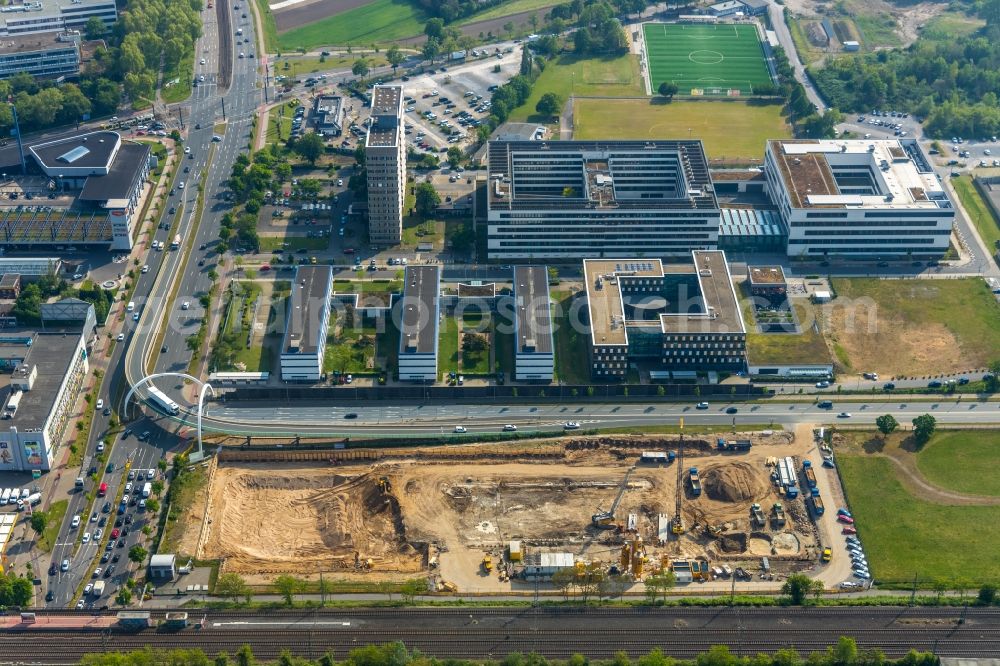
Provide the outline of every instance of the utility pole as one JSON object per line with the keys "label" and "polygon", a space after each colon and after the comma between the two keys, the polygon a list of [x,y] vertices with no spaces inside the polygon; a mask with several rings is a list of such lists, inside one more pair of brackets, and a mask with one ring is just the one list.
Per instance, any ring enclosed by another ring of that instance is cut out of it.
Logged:
{"label": "utility pole", "polygon": [[226,120],[225,99],[224,97],[221,98],[222,110],[223,120]]}

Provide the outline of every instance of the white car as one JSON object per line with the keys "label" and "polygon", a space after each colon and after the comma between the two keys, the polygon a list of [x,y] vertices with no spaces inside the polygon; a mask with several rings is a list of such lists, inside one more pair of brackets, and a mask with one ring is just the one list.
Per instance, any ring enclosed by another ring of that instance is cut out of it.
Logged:
{"label": "white car", "polygon": [[467,433],[467,429],[463,426],[460,425],[455,427],[453,432],[456,433]]}
{"label": "white car", "polygon": [[99,410],[103,409],[104,405],[104,400],[99,398],[96,404],[96,409]]}
{"label": "white car", "polygon": [[133,321],[139,321],[140,317],[140,313],[139,312],[135,312],[134,314],[133,312]]}
{"label": "white car", "polygon": [[506,432],[510,432],[517,431],[517,426],[512,424],[507,424],[503,426],[502,430]]}
{"label": "white car", "polygon": [[567,422],[562,425],[565,430],[574,430],[580,428],[580,422]]}
{"label": "white car", "polygon": [[860,587],[859,583],[852,581],[844,581],[839,584],[840,589],[852,589]]}
{"label": "white car", "polygon": [[[206,80],[204,75],[199,75],[199,82],[205,82],[205,80]],[[187,148],[186,152],[190,152],[189,148],[188,150]]]}
{"label": "white car", "polygon": [[[180,181],[178,185],[178,189],[183,190],[185,187],[185,183],[184,181]],[[186,148],[186,152],[190,152],[190,148]]]}
{"label": "white car", "polygon": [[851,418],[851,413],[847,412],[841,412],[838,414],[838,418]]}
{"label": "white car", "polygon": [[92,592],[93,588],[93,584],[92,583],[88,583],[85,587],[84,592],[84,596],[88,595]]}
{"label": "white car", "polygon": [[96,568],[95,568],[92,574],[93,579],[94,578],[99,578],[102,571],[102,567],[98,567]]}
{"label": "white car", "polygon": [[82,543],[85,544],[89,543],[91,538],[91,534],[89,532],[85,532],[83,535],[82,539]]}
{"label": "white car", "polygon": [[827,381],[820,381],[815,384],[815,387],[821,389],[829,388],[831,382]]}
{"label": "white car", "polygon": [[81,516],[77,513],[72,519],[71,524],[71,528],[78,528],[81,522]]}
{"label": "white car", "polygon": [[120,342],[120,341],[124,341],[125,337],[125,335],[124,333],[120,333],[116,336],[116,340]]}
{"label": "white car", "polygon": [[85,603],[83,599],[79,599],[77,603],[75,608],[78,610],[82,610],[84,607]]}
{"label": "white car", "polygon": [[105,441],[101,440],[97,445],[96,449],[99,453],[104,451],[106,447]]}
{"label": "white car", "polygon": [[190,302],[188,301],[184,301],[181,306],[182,311],[183,310],[188,310],[190,307]]}
{"label": "white car", "polygon": [[96,542],[102,538],[103,534],[103,528],[99,528],[94,532],[93,538]]}
{"label": "white car", "polygon": [[697,409],[701,410],[705,410],[709,408],[709,403],[707,402],[699,402],[696,406]]}
{"label": "white car", "polygon": [[191,153],[191,149],[190,146],[185,146],[184,151],[185,154],[189,154]]}
{"label": "white car", "polygon": [[148,264],[146,264],[141,267],[141,273],[145,274],[149,272],[150,268]]}

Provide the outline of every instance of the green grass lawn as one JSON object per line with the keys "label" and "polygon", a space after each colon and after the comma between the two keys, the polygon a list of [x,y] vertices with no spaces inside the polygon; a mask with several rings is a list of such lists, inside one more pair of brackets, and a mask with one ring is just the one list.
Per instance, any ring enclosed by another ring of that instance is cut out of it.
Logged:
{"label": "green grass lawn", "polygon": [[549,62],[534,84],[531,94],[525,104],[512,111],[509,120],[513,122],[551,122],[552,118],[539,116],[535,111],[535,106],[543,94],[553,91],[566,101],[572,95],[592,95],[616,97],[644,96],[645,92],[639,70],[636,55],[628,54],[610,58],[585,58],[569,55],[565,55]]}
{"label": "green grass lawn", "polygon": [[387,61],[382,55],[371,53],[360,54],[328,56],[302,56],[282,54],[282,57],[275,59],[272,65],[272,71],[274,75],[280,75],[288,77],[297,77],[323,71],[327,71],[335,69],[349,69],[357,59],[364,57],[373,68],[386,65]]}
{"label": "green grass lawn", "polygon": [[371,373],[373,369],[372,364],[375,354],[376,331],[373,324],[363,322],[361,327],[353,326],[346,326],[335,335],[334,331],[338,323],[335,319],[330,325],[323,365],[325,374],[337,371],[344,373],[356,374]]}
{"label": "green grass lawn", "polygon": [[788,28],[797,52],[805,65],[814,62],[820,57],[821,53],[818,48],[814,47],[806,35],[803,25],[803,19],[793,17],[786,21]]}
{"label": "green grass lawn", "polygon": [[403,221],[402,240],[402,245],[415,246],[422,243],[433,243],[436,249],[442,246],[445,228],[445,222],[440,220],[422,220],[414,216],[405,216]]}
{"label": "green grass lawn", "polygon": [[876,11],[858,11],[850,14],[862,38],[862,43],[867,50],[873,50],[879,48],[900,46],[902,41],[896,30],[898,24],[894,16]]}
{"label": "green grass lawn", "polygon": [[1000,247],[1000,225],[988,205],[983,199],[973,183],[971,176],[967,175],[951,179],[951,183],[957,193],[963,207],[975,225],[980,236],[989,249]]}
{"label": "green grass lawn", "polygon": [[957,12],[946,11],[936,16],[927,22],[920,34],[920,40],[945,41],[951,41],[963,39],[983,27],[985,21]]}
{"label": "green grass lawn", "polygon": [[51,552],[57,538],[68,508],[69,500],[60,500],[51,503],[46,512],[48,519],[46,527],[38,541],[38,545],[41,550],[46,553]]}
{"label": "green grass lawn", "polygon": [[303,48],[307,50],[326,45],[363,45],[389,42],[421,34],[426,16],[414,3],[407,0],[374,0],[369,3],[353,9],[326,17],[313,23],[289,30],[278,35],[278,43],[283,52]]}
{"label": "green grass lawn", "polygon": [[[833,335],[850,357],[850,367],[896,375],[929,374],[950,371],[961,372],[973,368],[985,367],[996,358],[1000,343],[1000,306],[985,283],[979,278],[947,280],[884,280],[861,278],[837,278],[831,281],[838,298],[833,302],[846,307],[833,313]],[[877,315],[874,330],[869,325],[871,303]]]}
{"label": "green grass lawn", "polygon": [[333,292],[338,293],[382,293],[399,292],[402,288],[402,284],[401,280],[349,280],[335,279],[333,282]]}
{"label": "green grass lawn", "polygon": [[643,27],[646,53],[650,69],[650,80],[654,89],[661,83],[669,81],[678,85],[682,94],[696,94],[694,90],[703,90],[707,95],[711,89],[720,89],[724,92],[729,89],[738,89],[742,95],[752,95],[755,86],[772,83],[755,25],[721,24],[717,25],[645,23]]}
{"label": "green grass lawn", "polygon": [[[829,351],[821,333],[807,325],[801,334],[758,333],[753,323],[753,316],[750,310],[752,305],[747,301],[740,301],[744,311],[744,317],[747,328],[747,350],[748,362],[753,365],[764,364],[829,363],[830,359]],[[811,323],[813,319],[810,304],[800,299],[794,299],[793,306],[796,310],[800,324]]]}
{"label": "green grass lawn", "polygon": [[328,248],[329,244],[329,238],[321,238],[298,236],[259,236],[260,248],[261,252],[279,252],[283,251],[292,252],[299,249],[324,250]]}
{"label": "green grass lawn", "polygon": [[455,318],[446,316],[440,323],[439,328],[438,371],[439,375],[451,372],[458,372],[458,323]]}
{"label": "green grass lawn", "polygon": [[268,0],[255,0],[257,5],[258,13],[261,18],[260,24],[260,28],[263,32],[264,42],[267,53],[277,53],[279,50],[279,45],[277,29],[274,17],[270,10]]}
{"label": "green grass lawn", "polygon": [[[268,112],[268,121],[265,142],[269,144],[275,144],[282,143],[287,140],[290,135],[294,110],[298,106],[298,102],[294,100],[293,99],[281,106],[275,107]],[[280,114],[283,107],[284,115]]]}
{"label": "green grass lawn", "polygon": [[377,358],[381,359],[387,372],[392,376],[396,366],[399,347],[399,331],[392,317],[383,318],[384,328],[376,333],[376,354]]}
{"label": "green grass lawn", "polygon": [[[550,295],[553,301],[552,322],[554,329],[555,355],[555,364],[554,381],[560,381],[569,384],[591,384],[591,376],[588,360],[588,341],[585,335],[578,331],[571,325],[570,308],[573,299],[571,293],[554,291]],[[513,365],[513,339],[511,349],[511,365]]]}
{"label": "green grass lawn", "polygon": [[[197,466],[190,472],[182,475],[172,482],[172,501],[169,506],[170,510],[164,525],[164,532],[160,544],[160,549],[175,553],[180,540],[192,521],[201,522],[201,515],[195,516],[190,515],[190,508],[199,494],[206,491],[208,476],[205,467]],[[192,557],[195,553],[183,553]]]}
{"label": "green grass lawn", "polygon": [[964,493],[984,495],[1000,496],[1000,477],[983,471],[995,469],[1000,460],[1000,431],[973,430],[969,431],[941,431],[917,454],[917,466],[929,481],[940,487]]}
{"label": "green grass lawn", "polygon": [[453,25],[458,26],[515,15],[524,12],[537,11],[541,21],[547,9],[560,3],[553,0],[512,0],[457,21]]}
{"label": "green grass lawn", "polygon": [[[748,163],[752,160],[760,163],[767,139],[792,138],[791,130],[781,113],[781,105],[761,105],[738,101],[705,100],[701,101],[674,101],[667,104],[654,98],[650,100],[611,100],[577,99],[574,106],[575,139],[661,139],[690,137],[703,140],[708,158],[728,163],[739,162]],[[629,123],[619,122],[623,118],[629,118]]]}
{"label": "green grass lawn", "polygon": [[486,375],[491,373],[489,360],[490,352],[492,324],[488,314],[484,323],[484,314],[480,312],[464,312],[462,320],[462,333],[479,333],[487,337],[487,348],[481,352],[468,352],[462,349],[462,373],[470,375]]}
{"label": "green grass lawn", "polygon": [[874,576],[879,580],[909,586],[915,575],[925,584],[937,580],[972,580],[976,584],[1000,581],[1000,561],[995,555],[995,546],[1000,540],[1000,507],[982,506],[948,506],[931,503],[911,494],[901,485],[891,462],[887,459],[855,455],[840,455],[838,462],[852,513],[856,519],[859,536],[864,543]]}
{"label": "green grass lawn", "polygon": [[163,82],[177,80],[172,85],[166,86],[161,90],[161,96],[164,102],[169,104],[184,101],[191,95],[194,75],[194,50],[192,46],[189,52],[185,53],[175,70],[163,72]]}
{"label": "green grass lawn", "polygon": [[515,371],[513,325],[508,318],[497,313],[492,318],[492,338],[494,347],[495,371],[501,371],[505,373],[506,379],[512,379]]}

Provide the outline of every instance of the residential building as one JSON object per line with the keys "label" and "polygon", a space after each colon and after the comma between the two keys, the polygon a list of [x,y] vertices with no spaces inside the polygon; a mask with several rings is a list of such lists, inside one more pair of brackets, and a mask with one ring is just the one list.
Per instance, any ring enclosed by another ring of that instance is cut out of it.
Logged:
{"label": "residential building", "polygon": [[400,334],[398,354],[398,377],[400,381],[413,381],[434,382],[437,378],[440,307],[440,267],[436,265],[412,265],[405,268],[403,297],[398,303],[399,313],[398,317]]}
{"label": "residential building", "polygon": [[327,136],[339,136],[343,133],[344,111],[343,98],[339,96],[327,95],[318,95],[315,100],[313,116],[316,126],[317,133]]}
{"label": "residential building", "polygon": [[51,78],[65,76],[78,77],[81,59],[80,50],[80,36],[78,32],[64,32],[56,34],[45,34],[10,37],[0,37],[0,79],[6,79],[23,72],[39,78]]}
{"label": "residential building", "polygon": [[551,382],[554,374],[554,348],[548,282],[548,272],[546,266],[515,266],[513,270],[515,363],[515,379],[520,381],[531,380]]}
{"label": "residential building", "polygon": [[904,139],[881,139],[877,140],[774,140],[767,143],[765,161],[768,194],[780,213],[788,230],[787,254],[791,257],[838,257],[858,259],[897,258],[938,259],[948,250],[954,215],[954,208],[938,177],[916,140]]}
{"label": "residential building", "polygon": [[24,0],[6,5],[0,11],[0,38],[13,36],[70,30],[83,30],[90,17],[95,16],[100,18],[108,28],[117,20],[117,8],[115,0]]}
{"label": "residential building", "polygon": [[584,260],[590,330],[589,357],[594,379],[623,379],[630,366],[643,366],[655,372],[720,370],[736,371],[745,369],[746,331],[724,251],[693,251],[691,263],[665,264],[658,259],[599,260]]}
{"label": "residential building", "polygon": [[489,181],[487,185],[487,246],[490,259],[556,259],[685,255],[695,249],[716,249],[721,216],[701,141],[490,141],[489,146]]}
{"label": "residential building", "polygon": [[283,381],[318,382],[323,374],[323,365],[329,321],[332,283],[332,268],[328,265],[310,265],[297,268],[288,303],[285,328],[280,357],[281,377]]}
{"label": "residential building", "polygon": [[74,413],[74,408],[89,369],[88,358],[82,333],[66,331],[52,333],[30,332],[0,335],[0,367],[14,368],[8,382],[0,388],[0,402],[4,424],[0,431],[0,471],[49,470],[53,464],[56,447],[68,436],[68,425]]}
{"label": "residential building", "polygon": [[402,86],[379,86],[373,88],[371,120],[366,138],[365,166],[367,174],[368,196],[369,240],[374,245],[395,245],[401,242],[406,182],[406,147],[404,133],[404,116],[402,101]]}

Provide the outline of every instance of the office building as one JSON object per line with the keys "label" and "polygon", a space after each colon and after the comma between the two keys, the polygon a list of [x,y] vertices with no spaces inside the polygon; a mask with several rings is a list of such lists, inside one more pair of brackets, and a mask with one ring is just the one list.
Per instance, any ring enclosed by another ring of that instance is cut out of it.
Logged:
{"label": "office building", "polygon": [[765,162],[768,195],[778,208],[788,230],[787,254],[791,257],[834,257],[860,259],[896,258],[937,259],[948,250],[954,214],[954,208],[931,164],[916,141],[905,139],[878,140],[776,140],[767,142]]}
{"label": "office building", "polygon": [[403,298],[398,303],[400,336],[398,355],[398,373],[400,381],[415,381],[432,382],[437,379],[438,347],[438,330],[440,315],[440,267],[436,265],[407,266],[405,270]]}
{"label": "office building", "polygon": [[784,303],[787,299],[787,282],[782,267],[778,265],[772,266],[747,266],[747,272],[748,276],[747,287],[751,296],[765,299],[775,304]]}
{"label": "office building", "polygon": [[108,28],[117,20],[117,8],[115,0],[28,0],[5,5],[0,10],[0,38],[23,35],[70,30],[82,31],[90,17],[95,16],[100,18]]}
{"label": "office building", "polygon": [[401,242],[403,213],[406,182],[406,153],[402,98],[402,88],[398,86],[375,86],[373,90],[371,120],[366,138],[365,166],[367,173],[368,196],[369,237],[371,243],[377,245],[395,245]]}
{"label": "office building", "polygon": [[489,258],[502,260],[600,258],[685,255],[695,249],[716,249],[721,216],[701,141],[492,141],[489,145],[489,176],[487,196],[487,244]]}
{"label": "office building", "polygon": [[515,379],[522,381],[529,380],[552,381],[554,370],[553,334],[548,286],[548,272],[546,266],[517,266],[513,268],[514,276],[513,288],[514,298]]}
{"label": "office building", "polygon": [[689,264],[664,264],[658,259],[584,260],[590,330],[589,357],[593,376],[597,379],[623,379],[630,366],[645,366],[655,373],[666,371],[692,372],[712,370],[737,371],[745,368],[746,331],[724,251],[695,251]]}
{"label": "office building", "polygon": [[281,377],[283,381],[318,382],[323,374],[323,363],[329,320],[332,283],[332,268],[328,265],[298,266],[288,302],[288,310],[280,357]]}
{"label": "office building", "polygon": [[344,114],[343,98],[339,96],[327,95],[318,95],[314,102],[314,111],[313,116],[316,126],[317,133],[326,136],[340,136],[343,130]]}
{"label": "office building", "polygon": [[31,332],[0,335],[0,368],[14,371],[0,388],[0,410],[0,471],[50,470],[57,446],[71,436],[68,426],[89,368],[88,357],[83,337],[78,330],[55,333]]}
{"label": "office building", "polygon": [[23,72],[39,78],[78,77],[81,59],[80,50],[80,35],[76,32],[33,35],[10,37],[0,37],[0,79],[6,79]]}

